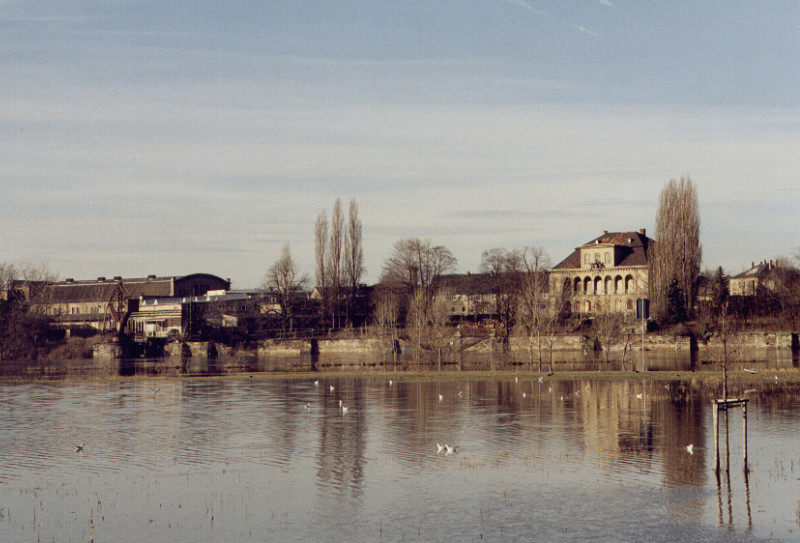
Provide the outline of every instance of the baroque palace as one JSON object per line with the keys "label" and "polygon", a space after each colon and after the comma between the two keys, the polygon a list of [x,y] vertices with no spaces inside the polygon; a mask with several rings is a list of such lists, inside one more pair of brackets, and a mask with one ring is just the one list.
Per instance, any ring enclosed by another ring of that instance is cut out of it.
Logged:
{"label": "baroque palace", "polygon": [[574,313],[614,313],[635,314],[637,298],[647,298],[648,288],[648,261],[654,241],[646,236],[645,228],[635,232],[612,232],[604,231],[602,235],[578,247],[566,258],[550,271],[550,298],[559,299],[558,294],[564,293],[570,310]]}

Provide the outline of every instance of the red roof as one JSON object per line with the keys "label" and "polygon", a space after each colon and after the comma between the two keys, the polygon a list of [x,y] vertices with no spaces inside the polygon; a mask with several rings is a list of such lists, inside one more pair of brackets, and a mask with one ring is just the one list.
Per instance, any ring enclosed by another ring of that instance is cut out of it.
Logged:
{"label": "red roof", "polygon": [[648,265],[648,255],[654,241],[646,236],[644,231],[631,232],[605,232],[600,236],[578,247],[566,258],[552,269],[556,270],[581,268],[581,249],[592,246],[607,245],[612,245],[618,248],[619,260],[615,263],[615,267],[638,266]]}

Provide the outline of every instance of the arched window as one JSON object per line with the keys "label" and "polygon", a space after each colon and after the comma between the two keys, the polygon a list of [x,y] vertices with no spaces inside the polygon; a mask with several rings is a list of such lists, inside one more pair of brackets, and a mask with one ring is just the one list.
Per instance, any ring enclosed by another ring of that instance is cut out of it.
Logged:
{"label": "arched window", "polygon": [[625,277],[625,293],[630,293],[633,291],[634,285],[634,281],[633,276],[629,275]]}
{"label": "arched window", "polygon": [[613,284],[611,276],[607,276],[604,281],[604,294],[608,295],[612,293],[613,291]]}
{"label": "arched window", "polygon": [[626,303],[627,307],[627,310],[631,311],[632,309],[633,311],[633,300],[629,299],[628,299]]}
{"label": "arched window", "polygon": [[590,255],[589,253],[585,253],[584,256],[584,264],[590,264]]}
{"label": "arched window", "polygon": [[598,295],[602,294],[602,278],[597,276],[594,280],[594,294]]}
{"label": "arched window", "polygon": [[577,295],[578,294],[580,294],[581,290],[581,279],[576,277],[574,280],[574,286],[573,293]]}
{"label": "arched window", "polygon": [[592,283],[591,278],[587,277],[583,280],[584,294],[589,295],[593,293],[591,290]]}
{"label": "arched window", "polygon": [[585,303],[585,311],[586,313],[590,313],[591,311],[591,301],[588,301],[588,299]]}
{"label": "arched window", "polygon": [[601,303],[599,300],[595,302],[595,309],[597,313],[600,313],[601,311]]}
{"label": "arched window", "polygon": [[594,257],[594,261],[598,263],[601,262],[600,255],[599,253],[595,253]]}
{"label": "arched window", "polygon": [[611,265],[611,252],[606,252],[605,255],[605,263],[607,266]]}
{"label": "arched window", "polygon": [[621,276],[616,276],[615,279],[615,294],[619,294],[623,293],[623,280]]}

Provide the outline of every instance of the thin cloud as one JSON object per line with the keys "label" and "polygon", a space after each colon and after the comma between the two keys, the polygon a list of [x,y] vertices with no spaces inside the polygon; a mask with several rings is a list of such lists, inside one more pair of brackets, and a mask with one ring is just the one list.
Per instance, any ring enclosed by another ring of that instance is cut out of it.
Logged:
{"label": "thin cloud", "polygon": [[510,3],[515,5],[532,11],[533,9],[531,5],[527,2],[524,0],[509,0]]}
{"label": "thin cloud", "polygon": [[597,0],[598,3],[605,6],[612,8],[614,8],[615,7],[613,3],[611,1],[607,0]]}
{"label": "thin cloud", "polygon": [[602,35],[589,29],[582,25],[574,24],[570,24],[571,27],[583,33],[585,33],[593,36],[602,37]]}

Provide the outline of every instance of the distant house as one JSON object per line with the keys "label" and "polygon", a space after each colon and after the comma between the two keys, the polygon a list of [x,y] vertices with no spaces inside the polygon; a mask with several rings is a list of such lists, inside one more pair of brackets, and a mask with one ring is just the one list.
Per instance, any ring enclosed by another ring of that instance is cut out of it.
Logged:
{"label": "distant house", "polygon": [[[143,278],[99,277],[95,280],[86,280],[76,281],[72,279],[50,283],[45,286],[42,296],[37,302],[51,323],[52,328],[65,330],[68,335],[74,332],[89,334],[98,332],[113,331],[117,325],[127,326],[130,315],[138,310],[142,298],[200,296],[212,290],[229,290],[231,281],[209,274],[194,274],[185,276],[158,277],[154,275]],[[20,290],[25,291],[25,285],[20,285]]]}
{"label": "distant house", "polygon": [[729,279],[729,292],[731,296],[756,297],[777,294],[782,287],[800,278],[800,274],[796,269],[781,265],[772,260],[765,260],[758,263],[751,263],[751,268]]}
{"label": "distant house", "polygon": [[473,274],[469,272],[463,274],[448,274],[442,275],[437,279],[436,286],[440,296],[446,296],[445,304],[449,311],[452,319],[464,319],[479,320],[484,318],[496,316],[496,296],[494,288],[495,282],[490,274]]}
{"label": "distant house", "polygon": [[612,232],[604,231],[602,235],[576,248],[573,252],[550,271],[550,294],[567,293],[569,308],[573,313],[588,314],[614,313],[635,314],[636,299],[646,297],[648,288],[648,265],[654,241],[646,236],[645,228],[635,232]]}
{"label": "distant house", "polygon": [[193,335],[200,335],[210,331],[235,330],[249,332],[255,321],[272,309],[274,302],[268,295],[258,292],[212,290],[200,295],[183,297],[141,297],[137,310],[131,314],[128,329],[139,340],[154,338],[181,338]]}

